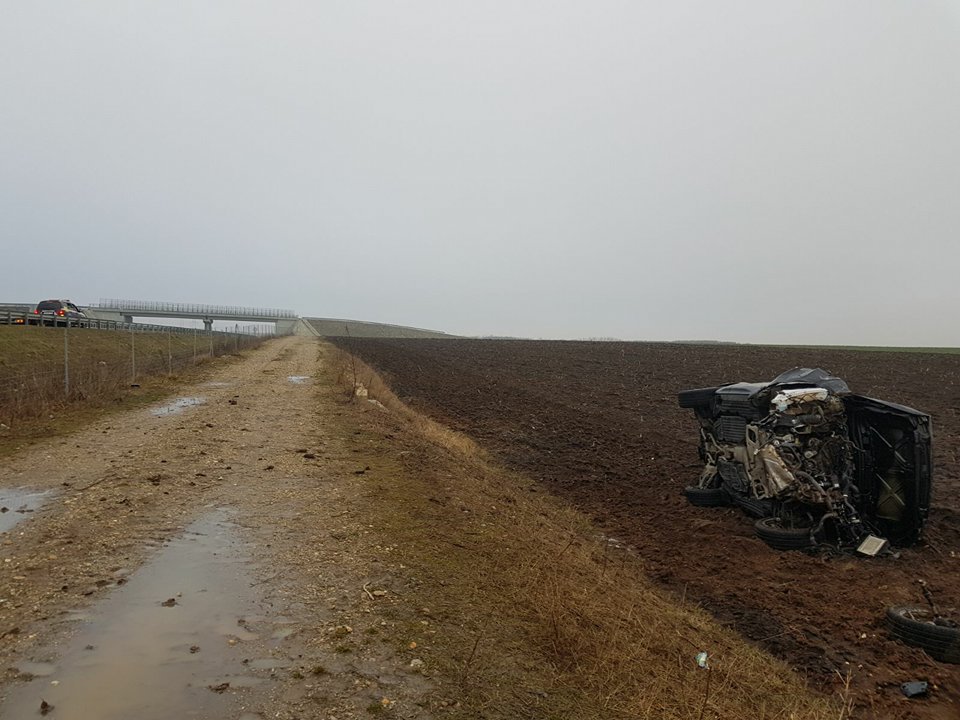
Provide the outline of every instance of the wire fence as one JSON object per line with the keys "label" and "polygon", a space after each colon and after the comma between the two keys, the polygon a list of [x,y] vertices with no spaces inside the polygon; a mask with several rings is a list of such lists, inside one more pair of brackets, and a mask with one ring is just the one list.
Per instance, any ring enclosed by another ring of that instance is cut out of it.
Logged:
{"label": "wire fence", "polygon": [[200,331],[195,329],[156,326],[151,331],[136,323],[110,334],[81,332],[75,327],[33,329],[55,337],[57,345],[62,342],[62,351],[50,352],[50,338],[44,337],[46,350],[37,359],[4,360],[4,353],[0,351],[0,422],[11,426],[14,421],[43,415],[72,402],[115,398],[122,389],[137,386],[145,377],[171,375],[220,355],[235,353],[259,345],[267,336],[254,334]]}

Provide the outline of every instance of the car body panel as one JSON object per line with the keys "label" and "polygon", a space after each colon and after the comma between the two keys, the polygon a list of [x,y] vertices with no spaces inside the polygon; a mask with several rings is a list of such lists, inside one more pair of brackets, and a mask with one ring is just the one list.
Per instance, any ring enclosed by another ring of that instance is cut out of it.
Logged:
{"label": "car body panel", "polygon": [[929,415],[905,406],[858,395],[845,396],[850,435],[853,442],[857,478],[856,483],[862,494],[861,501],[864,510],[874,517],[879,530],[895,544],[909,544],[918,540],[929,512],[931,494],[932,462],[932,423]]}

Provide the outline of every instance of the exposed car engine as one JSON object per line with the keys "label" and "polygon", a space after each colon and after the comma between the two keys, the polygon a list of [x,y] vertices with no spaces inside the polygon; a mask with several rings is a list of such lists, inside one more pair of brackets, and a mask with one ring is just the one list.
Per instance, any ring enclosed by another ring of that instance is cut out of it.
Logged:
{"label": "exposed car engine", "polygon": [[694,410],[700,422],[700,455],[705,465],[697,485],[686,488],[689,502],[702,506],[736,504],[759,519],[756,533],[775,548],[790,549],[825,543],[841,547],[859,546],[868,535],[902,544],[918,540],[928,510],[930,490],[930,417],[910,408],[852,394],[844,381],[818,369],[796,368],[767,383],[739,383],[679,393],[680,406]]}

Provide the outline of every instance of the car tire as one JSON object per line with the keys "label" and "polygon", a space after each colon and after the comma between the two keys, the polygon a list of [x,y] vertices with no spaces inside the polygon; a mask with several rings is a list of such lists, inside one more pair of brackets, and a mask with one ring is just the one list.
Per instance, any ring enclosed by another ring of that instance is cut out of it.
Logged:
{"label": "car tire", "polygon": [[721,488],[703,488],[695,486],[687,486],[684,491],[685,496],[691,505],[699,507],[720,507],[729,505],[729,498],[727,492]]}
{"label": "car tire", "polygon": [[935,624],[933,612],[928,608],[913,606],[892,607],[887,610],[887,622],[893,636],[906,644],[921,648],[934,659],[947,663],[960,664],[960,628]]}
{"label": "car tire", "polygon": [[773,517],[767,517],[756,520],[755,527],[756,535],[770,547],[779,550],[794,550],[810,548],[813,544],[809,528],[785,528],[779,518]]}
{"label": "car tire", "polygon": [[772,502],[768,499],[764,500],[758,499],[737,494],[733,496],[735,504],[748,515],[754,518],[763,518],[770,517],[774,510]]}

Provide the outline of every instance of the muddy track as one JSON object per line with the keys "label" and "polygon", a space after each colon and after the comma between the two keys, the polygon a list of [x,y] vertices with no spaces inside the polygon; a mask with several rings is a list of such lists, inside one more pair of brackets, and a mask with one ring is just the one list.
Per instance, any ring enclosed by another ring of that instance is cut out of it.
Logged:
{"label": "muddy track", "polygon": [[[916,581],[925,578],[943,607],[960,606],[960,471],[956,451],[960,437],[960,355],[624,343],[343,339],[338,342],[377,368],[405,401],[471,436],[513,468],[522,470],[593,514],[600,525],[638,548],[650,576],[711,610],[715,616],[787,661],[824,692],[834,692],[841,677],[850,674],[860,717],[884,718],[955,718],[960,716],[960,667],[931,661],[924,653],[890,640],[882,621],[886,606],[923,602]],[[693,509],[682,499],[682,487],[699,475],[693,414],[676,407],[677,390],[736,381],[769,379],[794,366],[821,366],[846,379],[854,391],[917,407],[933,415],[935,439],[934,505],[925,544],[902,551],[900,557],[869,560],[844,555],[784,553],[771,550],[753,536],[752,523],[735,509]],[[899,692],[900,682],[928,679],[934,687],[928,700],[908,701]]]}
{"label": "muddy track", "polygon": [[[40,717],[41,701],[55,706],[49,717],[71,720],[198,718],[344,718],[368,716],[368,708],[389,707],[404,718],[431,686],[386,639],[393,618],[379,612],[390,600],[373,594],[391,567],[363,560],[376,554],[361,505],[362,482],[353,472],[358,461],[334,419],[342,409],[315,385],[320,368],[318,342],[285,337],[217,368],[205,382],[183,390],[182,397],[198,399],[114,415],[66,438],[38,445],[0,461],[0,497],[9,499],[3,518],[19,520],[0,536],[0,668],[4,670],[0,718]],[[27,505],[10,491],[19,488],[42,494]],[[430,717],[418,707],[416,717]]]}

